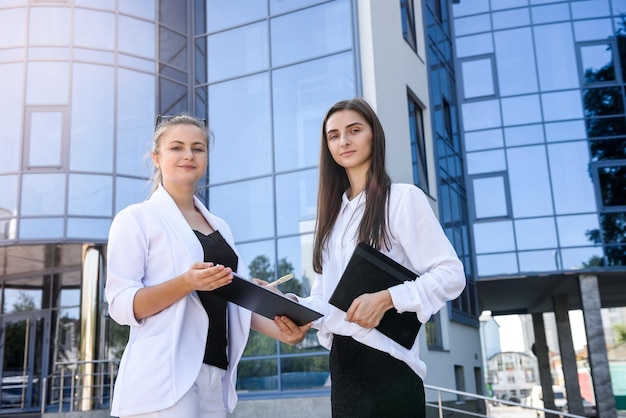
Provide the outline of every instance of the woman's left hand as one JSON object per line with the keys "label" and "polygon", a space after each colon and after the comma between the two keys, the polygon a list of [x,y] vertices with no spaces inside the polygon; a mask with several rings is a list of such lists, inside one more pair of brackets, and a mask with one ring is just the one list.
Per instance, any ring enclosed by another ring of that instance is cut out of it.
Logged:
{"label": "woman's left hand", "polygon": [[378,326],[385,312],[393,307],[393,303],[390,292],[387,290],[374,293],[361,295],[354,300],[351,305],[346,314],[346,320],[357,324],[365,328],[374,328]]}
{"label": "woman's left hand", "polygon": [[299,326],[289,318],[286,316],[275,316],[274,322],[280,331],[282,335],[281,341],[291,345],[295,345],[303,341],[308,331],[312,327],[312,322]]}

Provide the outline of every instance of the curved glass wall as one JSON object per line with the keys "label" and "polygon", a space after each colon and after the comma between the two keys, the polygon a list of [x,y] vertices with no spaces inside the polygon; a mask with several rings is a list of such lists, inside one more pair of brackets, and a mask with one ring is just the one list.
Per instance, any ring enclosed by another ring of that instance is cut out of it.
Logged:
{"label": "curved glass wall", "polygon": [[617,267],[626,265],[625,236],[626,202],[623,191],[626,180],[624,77],[626,53],[623,19],[626,9],[620,1],[594,0],[595,1],[511,2],[497,6],[484,1],[458,3],[453,6],[463,87],[461,100],[470,191],[473,196],[474,237],[476,246],[478,276],[545,272],[597,267]]}
{"label": "curved glass wall", "polygon": [[[44,1],[9,0],[0,3],[0,24],[4,31],[0,39],[0,118],[3,128],[0,132],[0,289],[0,322],[5,332],[0,336],[1,380],[2,384],[0,414],[29,410],[41,410],[42,382],[60,363],[93,358],[115,358],[117,349],[126,342],[119,328],[108,333],[103,323],[90,323],[88,336],[81,313],[83,281],[96,282],[102,275],[102,258],[97,264],[93,277],[86,278],[82,267],[85,243],[105,244],[111,220],[120,209],[147,196],[146,178],[148,173],[143,159],[151,140],[155,112],[156,82],[155,2],[98,0]],[[98,331],[96,354],[81,352],[80,339],[95,338]],[[103,245],[96,245],[96,253],[103,254]],[[104,315],[106,308],[92,307]]]}

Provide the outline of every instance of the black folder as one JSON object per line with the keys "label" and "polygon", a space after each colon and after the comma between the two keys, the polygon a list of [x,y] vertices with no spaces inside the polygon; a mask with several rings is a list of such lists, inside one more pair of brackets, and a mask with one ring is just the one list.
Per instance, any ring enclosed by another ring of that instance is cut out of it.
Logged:
{"label": "black folder", "polygon": [[[417,278],[417,274],[408,269],[366,243],[359,243],[355,249],[341,278],[335,290],[329,299],[329,303],[346,312],[355,298],[365,293],[374,293]],[[408,349],[412,347],[415,342],[421,324],[415,312],[407,312],[399,313],[393,308],[385,313],[376,329],[399,344]]]}
{"label": "black folder", "polygon": [[273,319],[277,316],[287,316],[300,326],[324,316],[322,314],[296,302],[285,296],[259,285],[232,272],[233,276],[233,281],[229,284],[213,290],[212,293],[221,298],[250,310],[268,318]]}

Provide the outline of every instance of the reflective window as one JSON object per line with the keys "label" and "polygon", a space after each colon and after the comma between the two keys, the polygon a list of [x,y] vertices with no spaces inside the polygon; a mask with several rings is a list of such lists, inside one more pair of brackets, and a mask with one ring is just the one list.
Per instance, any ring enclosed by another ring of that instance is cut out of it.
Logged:
{"label": "reflective window", "polygon": [[70,90],[69,85],[69,79],[70,71],[68,62],[30,62],[27,67],[28,73],[28,81],[26,91],[26,105],[64,105],[68,103]]}
{"label": "reflective window", "polygon": [[69,180],[68,199],[68,214],[73,215],[111,216],[113,199],[112,192],[112,177],[110,176],[79,174],[70,174]]}
{"label": "reflective window", "polygon": [[626,138],[622,137],[623,138],[607,139],[589,141],[589,145],[592,161],[609,160],[626,160]]}
{"label": "reflective window", "polygon": [[467,153],[466,157],[468,174],[475,174],[507,170],[506,169],[506,162],[503,150],[495,150],[491,151],[487,151]]}
{"label": "reflective window", "polygon": [[[277,240],[278,255],[279,263],[283,263],[292,266],[295,277],[292,281],[297,279],[301,292],[293,292],[299,295],[309,295],[315,278],[315,274],[312,269],[312,260],[313,234],[306,234]],[[305,226],[304,230],[313,231],[315,219],[308,220],[309,226]],[[277,277],[283,273],[280,271]]]}
{"label": "reflective window", "polygon": [[230,27],[237,26],[257,20],[266,18],[268,12],[266,1],[250,0],[240,0],[236,2],[232,2],[220,0],[207,0],[206,5],[207,29],[209,33]]}
{"label": "reflective window", "polygon": [[281,0],[270,0],[270,11],[272,15],[283,13],[291,10],[303,8],[306,6],[314,4],[323,2],[323,0],[291,0],[287,1]]}
{"label": "reflective window", "polygon": [[549,164],[552,183],[552,192],[556,214],[567,214],[583,212],[592,212],[597,210],[593,185],[589,173],[589,152],[585,140],[560,144],[553,144],[548,146]]}
{"label": "reflective window", "polygon": [[469,131],[499,127],[501,124],[500,105],[498,100],[490,100],[488,101],[484,101],[468,103],[464,103],[462,106],[462,110],[463,124],[466,131]]}
{"label": "reflective window", "polygon": [[[270,110],[270,87],[268,73],[261,74],[209,86],[209,126],[214,135],[214,142],[209,151],[209,173],[211,183],[235,180],[270,173],[272,169],[272,152]],[[238,164],[232,159],[235,154],[238,162],[245,161],[245,164]]]}
{"label": "reflective window", "polygon": [[[28,41],[29,46],[34,45],[70,45],[70,33],[71,23],[70,8],[52,7],[32,7],[30,10],[30,19]],[[6,29],[2,36],[6,36]]]}
{"label": "reflective window", "polygon": [[20,209],[21,215],[63,215],[65,212],[65,174],[24,174],[22,178],[21,202]]}
{"label": "reflective window", "polygon": [[515,27],[526,26],[530,24],[530,16],[528,8],[521,8],[519,9],[509,10],[505,11],[492,13],[493,27],[495,30]]}
{"label": "reflective window", "polygon": [[582,117],[583,113],[579,90],[571,90],[567,91],[554,93],[546,93],[541,95],[541,100],[545,122],[569,119],[578,119]]}
{"label": "reflective window", "polygon": [[481,219],[493,217],[502,217],[509,216],[507,204],[507,195],[504,176],[475,178],[471,181],[474,193],[475,210],[477,219]]}
{"label": "reflective window", "polygon": [[17,213],[17,175],[5,175],[0,177],[0,190],[3,190],[0,194],[0,218],[9,218],[15,216]]}
{"label": "reflective window", "polygon": [[581,19],[599,17],[610,16],[609,4],[608,0],[588,0],[584,1],[575,1],[571,3],[572,15],[573,19]]}
{"label": "reflective window", "polygon": [[541,146],[532,146],[507,149],[507,160],[509,168],[509,178],[513,210],[515,218],[522,217],[552,215],[553,213],[550,180],[548,171],[545,147]]}
{"label": "reflective window", "polygon": [[26,240],[33,239],[37,240],[54,239],[60,239],[64,237],[64,218],[49,218],[27,219],[22,218],[19,222],[19,238]]}
{"label": "reflective window", "polygon": [[[236,246],[243,263],[248,271],[244,274],[251,278],[253,277],[268,281],[274,280],[278,278],[275,268],[276,264],[274,254],[274,242],[271,240],[257,241],[251,243],[239,244]],[[237,241],[237,236],[234,237]]]}
{"label": "reflective window", "polygon": [[548,250],[546,251],[524,251],[518,253],[520,272],[530,272],[553,271],[560,269],[559,251],[554,250]]}
{"label": "reflective window", "polygon": [[412,93],[408,95],[408,109],[409,129],[412,155],[413,177],[414,183],[427,193],[429,192],[428,175],[428,169],[425,145],[425,141],[422,109],[418,102],[414,99],[414,95]]}
{"label": "reflective window", "polygon": [[155,9],[156,3],[152,1],[138,0],[125,0],[118,3],[118,9],[120,12],[141,17],[150,20],[154,20],[156,16]]}
{"label": "reflective window", "polygon": [[335,102],[355,95],[355,73],[352,53],[345,53],[274,71],[272,76],[273,94],[273,122],[275,146],[275,170],[280,171],[317,165],[319,155],[321,124],[326,110]]}
{"label": "reflective window", "polygon": [[532,19],[533,23],[537,25],[545,23],[568,20],[570,19],[570,11],[568,3],[561,3],[557,4],[531,7],[531,11]]}
{"label": "reflective window", "polygon": [[12,239],[16,239],[17,196],[17,176],[13,175],[7,176],[0,176],[0,189],[3,193],[0,193],[0,241]]}
{"label": "reflective window", "polygon": [[259,23],[245,26],[232,30],[218,33],[208,37],[208,72],[209,82],[212,82],[233,77],[256,72],[267,69],[269,65],[268,23],[264,21]]}
{"label": "reflective window", "polygon": [[117,140],[115,161],[117,173],[147,177],[152,163],[147,154],[152,148],[152,139],[154,130],[155,76],[130,70],[118,69],[117,130]]}
{"label": "reflective window", "polygon": [[538,95],[527,95],[501,99],[503,125],[516,125],[541,122],[542,121],[541,112],[541,108]]}
{"label": "reflective window", "polygon": [[534,41],[536,45],[537,68],[539,76],[539,83],[542,91],[557,90],[579,87],[579,82],[573,38],[571,26],[568,22],[563,24],[535,26],[534,31]]}
{"label": "reflective window", "polygon": [[565,270],[574,270],[586,267],[596,267],[604,265],[604,257],[602,247],[585,247],[581,248],[562,249],[561,254],[563,266],[561,267]]}
{"label": "reflective window", "polygon": [[297,233],[313,232],[316,213],[317,193],[317,184],[318,178],[316,169],[309,170],[276,176],[276,199],[277,235],[283,235]]}
{"label": "reflective window", "polygon": [[579,246],[588,245],[594,241],[587,235],[594,230],[599,230],[598,217],[594,214],[592,215],[556,216],[559,241],[561,247]]}
{"label": "reflective window", "polygon": [[477,254],[478,253],[486,253],[512,251],[515,251],[515,242],[514,238],[513,225],[512,221],[496,221],[494,222],[486,222],[474,223],[473,227]]}
{"label": "reflective window", "polygon": [[580,46],[581,69],[585,83],[616,81],[616,76],[613,53],[612,44],[602,43],[595,45],[584,45]]}
{"label": "reflective window", "polygon": [[27,287],[22,284],[9,282],[4,285],[4,306],[3,313],[10,313],[34,310],[40,310],[42,306],[42,294],[41,285],[42,279],[33,277],[34,278],[29,278],[29,286]]}
{"label": "reflective window", "polygon": [[8,64],[0,65],[0,103],[1,112],[0,113],[0,142],[2,145],[2,152],[0,152],[0,173],[16,171],[21,164],[22,138],[23,117],[24,111],[23,107],[24,103],[23,86],[25,74],[25,64]]}
{"label": "reflective window", "polygon": [[624,113],[624,100],[622,86],[616,87],[595,88],[583,89],[582,93],[583,95],[584,111],[586,117],[600,116],[620,114],[620,115]]}
{"label": "reflective window", "polygon": [[546,135],[546,140],[549,142],[553,142],[567,140],[584,139],[586,136],[586,128],[583,120],[577,120],[575,121],[548,123],[544,124],[544,127]]}
{"label": "reflective window", "polygon": [[527,0],[500,0],[497,2],[492,2],[492,10],[503,10],[507,9],[520,7],[525,6],[527,6],[528,2]]}
{"label": "reflective window", "polygon": [[620,206],[626,206],[626,193],[623,192],[626,190],[626,166],[622,165],[614,165],[612,166],[605,166],[597,168],[599,182],[599,186],[601,190],[602,204],[605,207]]}
{"label": "reflective window", "polygon": [[472,1],[464,1],[453,4],[452,8],[455,17],[471,15],[480,13],[484,13],[489,11],[489,0],[476,0]]}
{"label": "reflective window", "polygon": [[60,168],[62,164],[64,145],[63,139],[65,136],[63,111],[27,111],[27,115],[29,122],[26,146],[27,152],[25,163],[25,168],[44,167],[55,167]]}
{"label": "reflective window", "polygon": [[[115,97],[114,80],[115,80],[114,71],[112,67],[75,63],[74,67],[73,82],[71,141],[70,148],[70,170],[113,172],[113,156],[114,134],[113,126]],[[99,100],[94,100],[95,96]]]}
{"label": "reflective window", "polygon": [[493,53],[493,38],[491,32],[486,34],[482,34],[455,38],[456,50],[458,58],[470,57],[472,56]]}
{"label": "reflective window", "polygon": [[590,41],[609,38],[614,35],[612,27],[612,23],[610,19],[601,19],[599,20],[591,20],[575,21],[573,24],[576,41]]}
{"label": "reflective window", "polygon": [[227,221],[234,235],[235,241],[244,241],[270,237],[274,236],[274,209],[273,205],[275,201],[271,178],[267,177],[254,180],[212,187],[209,191],[210,210]]}
{"label": "reflective window", "polygon": [[77,218],[69,217],[67,223],[67,238],[70,239],[98,240],[102,242],[106,242],[111,224],[111,219]]}
{"label": "reflective window", "polygon": [[[348,1],[340,0],[278,17],[272,20],[270,29],[272,46],[271,52],[272,66],[278,66],[341,51],[352,47],[352,26],[346,23],[346,17],[351,15],[350,5]],[[301,47],[306,44],[306,48]]]}
{"label": "reflective window", "polygon": [[467,17],[465,18],[458,18],[454,20],[455,36],[462,36],[469,35],[475,33],[485,32],[491,30],[491,20],[489,14],[482,14],[480,15]]}
{"label": "reflective window", "polygon": [[75,9],[74,24],[74,45],[90,48],[111,50],[115,49],[115,42],[117,38],[115,31],[116,29],[115,15],[111,13],[92,10],[80,9]]}
{"label": "reflective window", "polygon": [[529,125],[509,128],[505,128],[504,133],[505,131],[506,145],[509,146],[514,146],[534,144],[544,142],[544,136],[543,125],[536,124],[534,125]]}
{"label": "reflective window", "polygon": [[498,76],[500,94],[503,96],[536,92],[538,88],[536,75],[535,60],[531,30],[527,28],[494,32],[495,39],[496,61]]}
{"label": "reflective window", "polygon": [[498,148],[503,146],[503,136],[501,128],[481,131],[469,132],[464,135],[466,151],[472,151],[493,148]]}
{"label": "reflective window", "polygon": [[0,48],[15,47],[23,47],[26,43],[26,33],[24,29],[27,25],[26,16],[26,8],[17,8],[13,9],[0,10],[0,25],[3,29],[0,39]]}
{"label": "reflective window", "polygon": [[[81,271],[71,271],[69,272],[65,272],[60,275],[62,282],[60,292],[55,296],[59,299],[52,301],[52,307],[70,307],[74,306],[78,307],[80,304]],[[79,316],[76,317],[78,320]]]}
{"label": "reflective window", "polygon": [[541,249],[552,248],[557,246],[557,238],[555,222],[553,217],[548,217],[544,218],[538,218],[522,220],[518,220],[514,221],[516,240],[518,250]]}
{"label": "reflective window", "polygon": [[465,61],[461,63],[463,78],[463,88],[465,100],[467,99],[484,96],[492,96],[495,92],[493,76],[493,66],[491,57],[485,59],[481,59],[469,61]]}
{"label": "reflective window", "polygon": [[486,276],[508,274],[518,274],[518,269],[516,253],[512,252],[508,253],[488,255],[479,255],[476,257],[477,263],[478,276]]}
{"label": "reflective window", "polygon": [[403,37],[415,51],[416,49],[416,36],[415,17],[415,13],[413,0],[400,0],[401,16]]}
{"label": "reflective window", "polygon": [[155,45],[156,39],[154,35],[155,29],[154,23],[124,16],[119,16],[118,21],[119,26],[118,31],[118,48],[119,52],[124,52],[133,55],[141,56],[153,59],[156,55],[156,47]]}
{"label": "reflective window", "polygon": [[115,10],[115,0],[75,0],[76,5],[91,7],[111,10]]}
{"label": "reflective window", "polygon": [[118,176],[116,178],[114,215],[118,213],[119,211],[133,203],[142,202],[148,198],[152,187],[151,183],[143,179],[139,179],[127,178]]}

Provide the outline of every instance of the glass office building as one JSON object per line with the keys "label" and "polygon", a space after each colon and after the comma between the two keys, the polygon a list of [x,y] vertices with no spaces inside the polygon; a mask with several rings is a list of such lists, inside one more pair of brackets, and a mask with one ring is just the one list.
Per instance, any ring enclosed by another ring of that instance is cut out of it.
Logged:
{"label": "glass office building", "polygon": [[626,57],[625,26],[626,2],[617,0],[560,1],[546,0],[519,0],[499,1],[475,0],[458,2],[453,7],[461,111],[466,161],[469,208],[473,229],[478,293],[482,308],[498,313],[532,313],[538,350],[543,345],[541,312],[555,312],[564,372],[571,411],[576,412],[576,397],[579,392],[567,312],[572,309],[583,309],[590,362],[599,412],[611,414],[615,408],[607,366],[606,349],[601,325],[600,308],[626,306],[626,170],[624,82]]}
{"label": "glass office building", "polygon": [[[311,251],[317,196],[317,167],[321,120],[328,106],[341,99],[361,95],[371,102],[385,125],[390,173],[395,181],[417,184],[426,192],[446,232],[466,265],[468,285],[463,295],[435,316],[420,335],[421,355],[431,371],[425,383],[482,394],[483,388],[478,322],[478,310],[464,180],[462,140],[457,108],[451,13],[445,0],[387,2],[346,0],[247,1],[211,0],[4,0],[0,5],[0,94],[2,130],[0,134],[0,264],[2,340],[0,346],[2,384],[0,414],[35,410],[57,398],[42,382],[62,366],[82,366],[82,362],[115,362],[125,345],[126,330],[109,320],[103,296],[107,234],[112,218],[123,207],[146,198],[150,190],[148,153],[156,115],[188,112],[207,119],[214,136],[206,182],[200,193],[210,210],[228,221],[251,276],[270,280],[289,272],[296,275],[284,290],[307,295],[312,282]],[[318,344],[314,331],[297,347],[286,346],[253,332],[239,367],[240,400],[275,399],[278,403],[292,398],[329,397],[328,352]],[[81,409],[107,408],[108,397],[82,405]]]}

